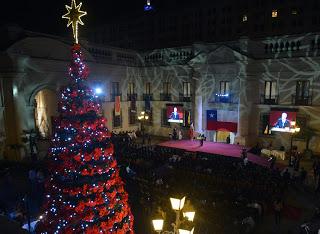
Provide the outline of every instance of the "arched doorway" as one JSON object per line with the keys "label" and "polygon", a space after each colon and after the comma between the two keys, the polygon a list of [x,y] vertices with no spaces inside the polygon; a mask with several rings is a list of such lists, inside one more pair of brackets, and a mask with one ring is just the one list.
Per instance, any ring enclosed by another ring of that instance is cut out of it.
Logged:
{"label": "arched doorway", "polygon": [[57,107],[58,103],[57,100],[57,96],[55,92],[49,89],[42,89],[36,94],[35,99],[35,125],[41,136],[41,137],[46,138],[50,138],[52,131],[52,117],[56,116],[58,115],[57,111]]}

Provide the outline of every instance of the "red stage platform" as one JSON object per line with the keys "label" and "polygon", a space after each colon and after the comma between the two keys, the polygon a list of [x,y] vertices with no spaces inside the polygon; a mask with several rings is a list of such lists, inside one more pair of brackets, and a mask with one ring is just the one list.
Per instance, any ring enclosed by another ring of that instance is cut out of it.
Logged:
{"label": "red stage platform", "polygon": [[[175,141],[171,140],[173,141],[168,141],[158,144],[160,146],[180,149],[191,152],[201,152],[219,155],[227,156],[232,157],[236,157],[240,158],[241,157],[241,153],[243,146],[223,143],[210,142],[204,141],[203,146],[200,146],[200,141],[198,140],[190,141],[192,140],[177,140]],[[270,163],[267,158],[264,158],[257,155],[251,154],[253,153],[247,153],[249,161],[254,163],[260,165],[268,167],[270,166]]]}

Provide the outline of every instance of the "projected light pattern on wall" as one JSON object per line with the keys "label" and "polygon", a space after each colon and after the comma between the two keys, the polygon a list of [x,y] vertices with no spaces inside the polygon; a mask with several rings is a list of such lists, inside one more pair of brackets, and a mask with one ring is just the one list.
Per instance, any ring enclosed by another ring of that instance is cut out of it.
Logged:
{"label": "projected light pattern on wall", "polygon": [[[153,98],[151,102],[153,125],[147,129],[153,134],[167,136],[171,130],[169,126],[163,123],[163,111],[167,103],[182,103],[184,110],[191,111],[196,131],[212,134],[206,131],[206,111],[214,109],[219,111],[229,111],[236,116],[238,126],[236,141],[241,144],[252,145],[258,140],[267,143],[272,141],[279,146],[288,147],[290,135],[274,133],[272,136],[264,134],[265,127],[262,119],[266,119],[272,108],[298,108],[297,117],[299,121],[305,120],[307,126],[320,131],[320,109],[316,106],[320,105],[320,57],[320,49],[311,43],[320,39],[316,34],[307,34],[302,36],[288,36],[268,38],[260,41],[253,41],[243,37],[237,41],[213,44],[203,44],[199,43],[183,47],[159,49],[145,52],[132,51],[108,47],[103,48],[88,44],[87,56],[95,80],[99,80],[106,84],[103,88],[107,94],[104,105],[105,113],[108,120],[109,128],[113,128],[112,123],[113,119],[112,112],[114,105],[112,98],[112,83],[118,82],[121,96],[122,124],[117,130],[126,129],[138,129],[138,124],[129,124],[129,108],[131,104],[127,99],[129,82],[134,84],[134,94],[137,94],[136,105],[138,111],[144,109],[144,104],[143,96],[146,91],[146,83],[150,83],[150,93]],[[24,79],[16,78],[15,82],[20,96],[16,97],[19,113],[29,116],[21,120],[21,128],[30,128],[34,121],[32,105],[31,101],[39,87],[57,87],[63,83],[61,73],[65,64],[50,59],[45,53],[53,53],[51,57],[67,61],[69,55],[57,52],[67,50],[67,46],[50,39],[51,47],[57,50],[39,51],[30,47],[45,40],[38,40],[34,39],[18,42],[7,51],[17,58],[18,63],[22,70],[28,69]],[[320,151],[316,142],[319,138],[313,135],[310,146],[313,150]],[[190,90],[187,99],[182,99],[185,83],[189,83]],[[294,142],[303,148],[304,140]],[[25,51],[21,57],[18,51]]]}

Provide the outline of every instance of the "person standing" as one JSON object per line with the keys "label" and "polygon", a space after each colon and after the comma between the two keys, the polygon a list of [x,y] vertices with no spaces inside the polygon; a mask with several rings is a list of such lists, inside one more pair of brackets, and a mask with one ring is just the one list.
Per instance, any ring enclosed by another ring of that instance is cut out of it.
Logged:
{"label": "person standing", "polygon": [[275,214],[275,222],[278,226],[280,224],[281,218],[281,213],[283,208],[283,204],[281,199],[279,198],[275,200],[273,205]]}
{"label": "person standing", "polygon": [[316,181],[319,174],[318,174],[320,170],[320,164],[317,158],[316,158],[314,162],[313,163],[313,167],[312,165],[313,171],[313,173],[315,181]]}
{"label": "person standing", "polygon": [[295,171],[299,171],[300,163],[300,162],[302,155],[299,151],[296,151],[296,157],[294,163],[294,169]]}
{"label": "person standing", "polygon": [[194,129],[193,122],[191,122],[189,132],[189,136],[192,141],[193,141],[194,137]]}
{"label": "person standing", "polygon": [[303,166],[300,171],[300,176],[299,176],[301,184],[304,185],[305,181],[307,177],[307,172],[304,168]]}
{"label": "person standing", "polygon": [[247,150],[244,148],[243,147],[241,154],[241,158],[244,160],[247,156]]}
{"label": "person standing", "polygon": [[230,136],[227,136],[226,141],[227,144],[230,144],[231,141]]}
{"label": "person standing", "polygon": [[173,130],[173,135],[172,133],[173,137],[173,140],[176,140],[177,138],[177,130],[175,127]]}
{"label": "person standing", "polygon": [[148,145],[151,145],[151,136],[152,135],[148,134]]}
{"label": "person standing", "polygon": [[200,134],[200,147],[203,146],[204,139],[204,135],[202,134]]}
{"label": "person standing", "polygon": [[180,129],[179,128],[178,135],[178,139],[181,140],[182,140],[182,133]]}
{"label": "person standing", "polygon": [[276,157],[272,155],[268,161],[270,161],[270,169],[272,169],[273,171],[274,167],[276,161]]}

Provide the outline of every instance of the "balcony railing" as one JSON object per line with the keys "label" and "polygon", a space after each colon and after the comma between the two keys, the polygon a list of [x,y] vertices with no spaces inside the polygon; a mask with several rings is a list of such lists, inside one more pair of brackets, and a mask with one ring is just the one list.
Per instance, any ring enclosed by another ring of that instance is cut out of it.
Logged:
{"label": "balcony railing", "polygon": [[215,94],[213,98],[213,101],[211,102],[218,103],[237,103],[235,99],[233,94]]}
{"label": "balcony railing", "polygon": [[160,93],[160,100],[163,101],[172,101],[172,97],[171,94],[165,93]]}
{"label": "balcony railing", "polygon": [[295,105],[309,106],[312,105],[312,97],[310,96],[300,96],[292,95],[292,104]]}
{"label": "balcony railing", "polygon": [[146,101],[144,100],[148,100],[152,101],[153,99],[153,94],[143,94],[143,100]]}
{"label": "balcony railing", "polygon": [[265,95],[261,95],[260,102],[261,104],[272,105],[278,105],[278,95],[267,96]]}
{"label": "balcony railing", "polygon": [[182,93],[179,93],[179,101],[182,102],[191,102],[192,98],[192,95],[191,94],[187,95]]}
{"label": "balcony railing", "polygon": [[114,102],[115,102],[115,98],[116,96],[120,96],[120,101],[122,101],[122,94],[120,93],[116,94],[111,94],[111,101]]}
{"label": "balcony railing", "polygon": [[137,101],[137,95],[138,94],[134,93],[129,94],[128,92],[127,97],[127,101]]}

